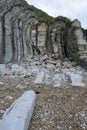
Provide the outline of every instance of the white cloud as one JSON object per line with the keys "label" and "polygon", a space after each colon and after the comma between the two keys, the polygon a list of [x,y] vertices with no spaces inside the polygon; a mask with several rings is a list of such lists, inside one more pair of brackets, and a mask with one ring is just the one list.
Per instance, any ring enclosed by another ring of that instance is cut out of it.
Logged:
{"label": "white cloud", "polygon": [[86,28],[87,28],[87,23],[86,25],[87,21],[87,17],[86,16],[87,12],[86,14],[87,10],[87,0],[64,0],[58,1],[60,0],[42,0],[44,1],[40,0],[26,0],[29,4],[33,5],[38,8],[39,8],[44,11],[48,13],[50,15],[55,17],[56,16],[61,16],[59,15],[65,16],[72,19],[72,20],[75,19],[79,19],[81,22],[83,27]]}

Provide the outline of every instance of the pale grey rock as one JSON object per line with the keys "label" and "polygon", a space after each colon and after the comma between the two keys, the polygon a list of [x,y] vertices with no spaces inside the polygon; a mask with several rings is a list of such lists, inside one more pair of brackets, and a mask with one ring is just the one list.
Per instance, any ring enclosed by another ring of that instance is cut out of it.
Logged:
{"label": "pale grey rock", "polygon": [[24,68],[17,64],[13,64],[12,67],[13,70],[21,69],[25,69]]}
{"label": "pale grey rock", "polygon": [[79,39],[84,39],[84,37],[83,33],[81,29],[77,29],[75,32],[75,34],[79,41]]}
{"label": "pale grey rock", "polygon": [[44,83],[46,85],[52,85],[52,78],[50,73],[46,73],[45,71]]}
{"label": "pale grey rock", "polygon": [[61,68],[62,64],[61,60],[58,60],[57,64],[56,62],[56,68]]}
{"label": "pale grey rock", "polygon": [[86,105],[87,103],[87,98],[85,101]]}
{"label": "pale grey rock", "polygon": [[72,68],[72,63],[68,61],[64,61],[63,64],[63,68]]}
{"label": "pale grey rock", "polygon": [[84,72],[83,79],[84,83],[87,84],[87,72]]}
{"label": "pale grey rock", "polygon": [[76,66],[76,70],[79,71],[83,71],[81,72],[85,71],[84,68],[83,68],[80,66]]}
{"label": "pale grey rock", "polygon": [[4,83],[0,81],[0,85],[4,85]]}
{"label": "pale grey rock", "polygon": [[85,85],[85,83],[83,83],[83,80],[81,75],[79,74],[74,73],[70,72],[68,72],[65,74],[71,83],[72,86],[79,86],[84,87]]}
{"label": "pale grey rock", "polygon": [[75,35],[77,39],[78,48],[79,52],[79,57],[80,59],[84,59],[85,60],[87,56],[87,42],[86,37],[85,37],[81,28],[79,28],[75,30]]}
{"label": "pale grey rock", "polygon": [[64,74],[55,74],[54,79],[53,77],[54,83],[54,87],[62,87],[67,81]]}
{"label": "pale grey rock", "polygon": [[[54,88],[55,87],[61,87],[61,83],[62,82],[59,81],[55,82]],[[60,80],[60,79],[59,78],[59,80]]]}
{"label": "pale grey rock", "polygon": [[1,121],[0,119],[0,130],[1,130],[2,119]]}
{"label": "pale grey rock", "polygon": [[12,67],[12,69],[18,69],[19,67],[19,65],[17,64],[13,64]]}
{"label": "pale grey rock", "polygon": [[3,100],[2,99],[1,104],[4,104],[6,102]]}
{"label": "pale grey rock", "polygon": [[[33,58],[34,57],[42,56],[42,61],[38,62],[34,62],[33,66],[35,64],[39,65],[43,63],[41,62],[48,59],[48,54],[50,57],[54,55],[54,59],[64,59],[68,55],[70,59],[71,58],[76,57],[75,61],[76,60],[82,60],[86,61],[87,59],[87,44],[86,40],[87,38],[83,33],[80,22],[78,20],[74,20],[71,27],[67,28],[66,22],[66,18],[62,17],[57,17],[55,21],[50,21],[50,18],[51,17],[47,16],[48,20],[43,17],[43,12],[40,11],[40,14],[38,9],[34,8],[29,8],[28,3],[24,0],[11,0],[5,1],[7,0],[1,0],[0,3],[0,63],[6,63],[16,61],[21,61],[28,56]],[[71,29],[71,35],[71,36],[68,35],[68,31],[69,33]],[[49,64],[57,64],[55,63],[51,63],[54,61],[50,61]],[[59,65],[55,66],[59,68]],[[32,63],[28,63],[31,64],[32,66]],[[76,44],[71,44],[74,43]]]}
{"label": "pale grey rock", "polygon": [[51,64],[46,64],[45,67],[49,69],[55,69],[55,65]]}
{"label": "pale grey rock", "polygon": [[42,55],[43,54],[46,52],[46,45],[45,47],[46,40],[47,26],[47,24],[45,23],[41,23],[38,27],[38,47]]}
{"label": "pale grey rock", "polygon": [[26,70],[22,71],[21,76],[26,77],[28,77],[32,75],[32,73],[31,69],[24,69]]}
{"label": "pale grey rock", "polygon": [[51,64],[56,65],[56,61],[52,60],[53,59],[49,59],[44,62],[47,64]]}
{"label": "pale grey rock", "polygon": [[28,87],[23,85],[18,84],[16,87],[17,88],[18,88],[22,89]]}
{"label": "pale grey rock", "polygon": [[31,67],[31,71],[34,75],[35,74],[39,73],[39,68],[37,66],[33,66]]}
{"label": "pale grey rock", "polygon": [[12,72],[15,72],[16,74],[20,74],[26,69],[22,66],[17,64],[13,64],[12,67]]}
{"label": "pale grey rock", "polygon": [[37,76],[34,82],[36,84],[42,84],[44,79],[45,73],[43,72],[39,72],[37,75]]}
{"label": "pale grey rock", "polygon": [[12,54],[12,47],[11,34],[11,23],[9,22],[11,19],[11,17],[14,17],[20,10],[20,8],[16,7],[15,6],[12,10],[5,14],[5,26],[6,30],[5,35],[5,59],[4,60],[6,64],[7,62],[11,61],[13,55]]}
{"label": "pale grey rock", "polygon": [[0,64],[0,70],[5,69],[6,69],[6,65],[4,64]]}
{"label": "pale grey rock", "polygon": [[30,120],[31,120],[32,115],[35,104],[36,96],[34,92],[35,91],[26,91],[23,95],[12,104],[8,110],[4,113],[1,125],[1,130],[28,130]]}
{"label": "pale grey rock", "polygon": [[1,60],[0,61],[3,62],[3,50],[2,52],[3,48],[2,41],[3,36],[2,31],[2,21],[0,19],[0,58]]}
{"label": "pale grey rock", "polygon": [[45,60],[49,59],[48,54],[47,56],[46,54],[42,56],[41,59],[41,60],[45,61]]}
{"label": "pale grey rock", "polygon": [[8,96],[5,97],[5,100],[12,100],[13,98],[13,97],[8,95]]}
{"label": "pale grey rock", "polygon": [[0,110],[0,113],[3,114],[6,112],[4,110]]}

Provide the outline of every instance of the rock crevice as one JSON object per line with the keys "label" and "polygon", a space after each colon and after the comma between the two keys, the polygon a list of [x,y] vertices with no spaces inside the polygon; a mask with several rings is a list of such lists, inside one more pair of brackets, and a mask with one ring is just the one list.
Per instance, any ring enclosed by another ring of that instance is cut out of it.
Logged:
{"label": "rock crevice", "polygon": [[0,63],[6,63],[15,61],[19,61],[28,56],[28,55],[33,56],[48,54],[52,56],[53,54],[54,56],[54,57],[58,59],[58,58],[62,59],[66,57],[67,57],[80,63],[80,62],[85,66],[87,58],[87,42],[82,29],[81,26],[80,22],[78,20],[72,21],[74,22],[71,21],[67,18],[60,16],[56,18],[53,18],[42,11],[32,6],[28,5],[26,1],[24,0],[13,0],[15,1],[10,0],[6,1],[7,0],[2,1],[2,0],[0,2]]}

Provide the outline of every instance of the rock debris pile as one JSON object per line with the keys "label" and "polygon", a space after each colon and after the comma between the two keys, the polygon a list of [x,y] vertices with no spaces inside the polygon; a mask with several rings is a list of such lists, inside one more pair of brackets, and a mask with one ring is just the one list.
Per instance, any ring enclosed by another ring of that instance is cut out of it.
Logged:
{"label": "rock debris pile", "polygon": [[[87,128],[87,69],[87,30],[83,29],[80,22],[77,19],[73,21],[65,17],[59,16],[55,18],[48,15],[44,12],[30,5],[24,0],[0,0],[0,92],[1,90],[0,97],[0,117],[1,119],[6,110],[17,97],[18,97],[26,90],[32,89],[36,91],[37,97],[35,109],[30,126],[30,130],[74,130],[86,130]],[[1,128],[2,121],[0,120],[0,130]]]}
{"label": "rock debris pile", "polygon": [[[28,84],[42,84],[47,86],[60,87],[66,87],[69,83],[72,86],[78,86],[85,87],[87,83],[86,79],[87,71],[83,68],[79,66],[76,65],[76,62],[71,62],[67,59],[64,61],[58,60],[54,60],[46,55],[45,56],[36,58],[36,57],[31,58],[33,59],[28,58],[20,63],[18,64],[11,64],[13,63],[5,64],[1,64],[0,67],[0,84],[4,86],[9,87],[9,79],[11,79],[15,81],[10,87],[23,88]],[[24,83],[24,85],[17,84],[23,79]],[[46,57],[46,59],[43,58]]]}

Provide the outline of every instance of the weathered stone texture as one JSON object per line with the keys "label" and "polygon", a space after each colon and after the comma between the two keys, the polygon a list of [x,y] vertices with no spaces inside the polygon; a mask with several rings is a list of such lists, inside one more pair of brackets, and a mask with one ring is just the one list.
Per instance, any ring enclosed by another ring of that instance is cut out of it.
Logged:
{"label": "weathered stone texture", "polygon": [[67,56],[71,59],[76,61],[83,66],[86,67],[87,61],[86,62],[87,58],[87,44],[86,37],[85,37],[82,29],[81,26],[80,22],[77,20],[73,21],[72,24],[71,29],[70,27],[67,31]]}
{"label": "weathered stone texture", "polygon": [[34,56],[46,54],[46,53],[50,55],[54,54],[54,57],[63,59],[64,57],[68,57],[71,59],[78,61],[83,60],[81,61],[86,61],[87,53],[87,43],[82,30],[80,22],[76,20],[68,24],[71,26],[67,26],[67,22],[67,18],[60,17],[56,19],[53,20],[55,21],[46,20],[47,16],[49,19],[50,17],[39,10],[27,4],[28,3],[24,0],[11,0],[5,1],[7,0],[1,0],[0,3],[0,63],[6,63],[14,61],[19,61],[25,58],[29,55]]}

